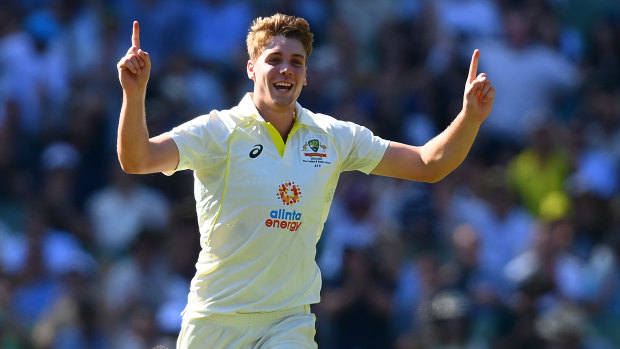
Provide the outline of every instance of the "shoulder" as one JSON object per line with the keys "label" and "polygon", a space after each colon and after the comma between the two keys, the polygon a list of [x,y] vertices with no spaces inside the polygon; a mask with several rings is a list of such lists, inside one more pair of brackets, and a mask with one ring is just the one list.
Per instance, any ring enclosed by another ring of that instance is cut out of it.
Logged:
{"label": "shoulder", "polygon": [[339,120],[329,115],[320,113],[315,113],[307,109],[302,108],[302,119],[299,121],[301,122],[320,131],[331,134],[336,134],[344,132],[347,133],[351,133],[351,131],[360,126],[351,122]]}
{"label": "shoulder", "polygon": [[241,110],[237,106],[230,109],[222,110],[213,110],[206,114],[200,115],[176,127],[175,129],[179,129],[192,130],[196,131],[201,129],[219,133],[229,133],[240,127],[246,125],[254,120],[251,116],[241,112]]}

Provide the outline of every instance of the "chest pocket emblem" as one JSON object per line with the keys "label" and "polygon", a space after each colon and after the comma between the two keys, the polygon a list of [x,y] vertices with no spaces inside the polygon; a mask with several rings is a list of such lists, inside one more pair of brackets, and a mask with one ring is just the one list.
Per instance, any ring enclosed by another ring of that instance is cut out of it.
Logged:
{"label": "chest pocket emblem", "polygon": [[314,152],[318,151],[320,143],[319,142],[317,139],[313,139],[307,142],[307,143]]}
{"label": "chest pocket emblem", "polygon": [[320,144],[319,140],[315,139],[311,139],[313,140],[309,140],[303,147],[303,151],[307,151],[309,146],[312,151],[317,152],[320,147],[324,153],[327,149],[327,146]]}
{"label": "chest pocket emblem", "polygon": [[321,144],[321,142],[317,139],[309,139],[303,146],[301,152],[303,156],[302,161],[305,163],[310,163],[314,165],[314,167],[320,167],[331,164],[331,161],[327,160],[327,152],[328,148],[325,144]]}

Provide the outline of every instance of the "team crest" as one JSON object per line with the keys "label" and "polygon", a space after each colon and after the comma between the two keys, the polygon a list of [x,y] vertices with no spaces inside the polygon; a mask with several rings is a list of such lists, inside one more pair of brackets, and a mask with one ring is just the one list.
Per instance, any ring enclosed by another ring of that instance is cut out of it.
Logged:
{"label": "team crest", "polygon": [[319,142],[317,139],[313,139],[307,142],[307,143],[310,148],[311,149],[316,152],[317,151],[318,151],[320,143]]}
{"label": "team crest", "polygon": [[[319,147],[324,153],[327,149],[327,146],[320,144],[319,140],[315,139],[313,139],[306,142],[303,147],[303,151],[308,151],[308,146],[312,151],[317,152],[319,151]],[[313,154],[311,155],[315,155],[317,154]]]}
{"label": "team crest", "polygon": [[320,142],[319,139],[311,139],[304,143],[302,150],[304,157],[303,162],[308,163],[313,163],[316,167],[320,167],[323,165],[328,165],[332,162],[327,160],[327,155],[328,147]]}

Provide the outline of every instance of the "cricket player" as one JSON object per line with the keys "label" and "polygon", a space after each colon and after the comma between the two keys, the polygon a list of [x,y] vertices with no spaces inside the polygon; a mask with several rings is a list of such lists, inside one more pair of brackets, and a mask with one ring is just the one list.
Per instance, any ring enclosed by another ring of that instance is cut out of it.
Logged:
{"label": "cricket player", "polygon": [[182,328],[177,341],[177,348],[315,348],[315,318],[309,306],[320,301],[321,275],[315,260],[316,246],[329,211],[340,172],[356,170],[371,174],[435,183],[453,170],[465,159],[481,125],[492,109],[495,91],[485,74],[477,74],[479,51],[474,51],[464,90],[463,107],[449,127],[423,146],[413,146],[381,139],[364,127],[305,109],[296,101],[306,83],[307,61],[312,51],[313,37],[306,19],[280,14],[255,19],[246,38],[249,57],[246,67],[248,78],[254,81],[253,91],[244,95],[239,104],[227,110],[215,110],[182,124],[165,133],[151,138],[146,125],[145,98],[151,65],[150,55],[140,47],[139,23],[133,22],[132,45],[117,65],[123,96],[118,132],[117,148],[120,164],[125,172],[137,174],[162,172],[169,175],[179,170],[192,170],[201,248],[183,316]]}

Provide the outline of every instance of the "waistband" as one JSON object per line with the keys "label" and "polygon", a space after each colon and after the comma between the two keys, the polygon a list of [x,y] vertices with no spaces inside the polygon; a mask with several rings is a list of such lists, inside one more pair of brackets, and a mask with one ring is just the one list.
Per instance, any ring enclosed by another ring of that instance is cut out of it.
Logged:
{"label": "waistband", "polygon": [[219,324],[225,326],[258,326],[271,324],[292,316],[303,315],[311,315],[310,306],[308,305],[305,305],[277,311],[267,312],[241,313],[225,314],[208,314],[203,317],[190,320],[202,320]]}

